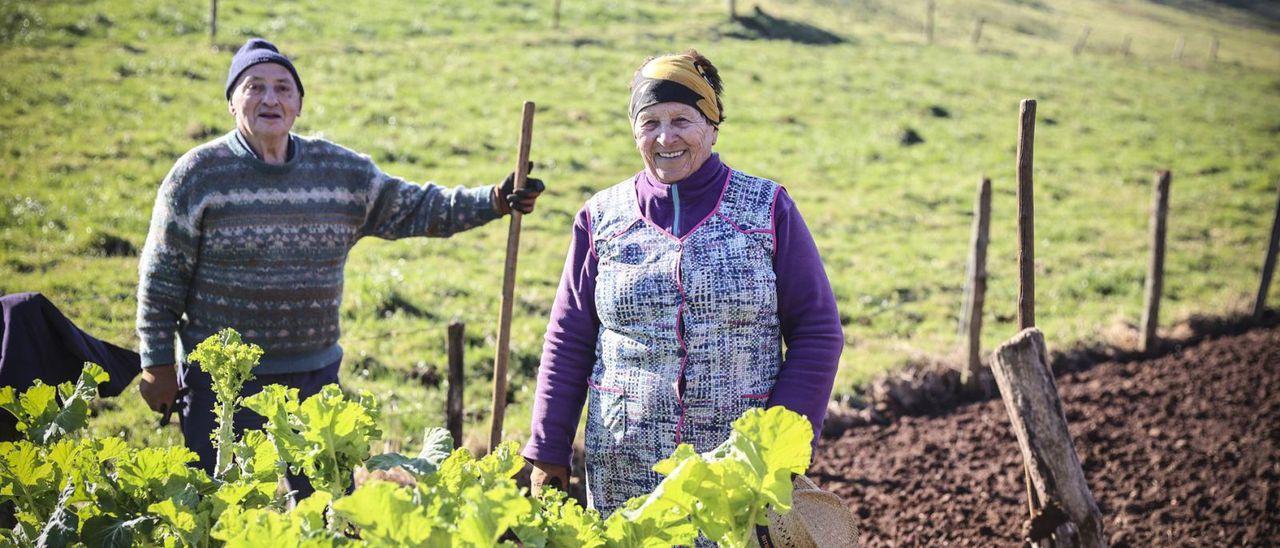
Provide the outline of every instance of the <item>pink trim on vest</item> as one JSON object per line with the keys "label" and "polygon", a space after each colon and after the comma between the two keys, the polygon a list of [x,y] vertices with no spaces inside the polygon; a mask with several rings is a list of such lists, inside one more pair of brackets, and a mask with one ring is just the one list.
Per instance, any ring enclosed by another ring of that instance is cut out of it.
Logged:
{"label": "pink trim on vest", "polygon": [[681,237],[676,237],[667,230],[659,226],[654,223],[644,215],[640,207],[640,201],[637,196],[636,202],[636,214],[645,223],[651,226],[659,232],[674,241],[682,243],[708,220],[719,213],[723,200],[728,188],[728,184],[734,170],[728,169],[722,186],[721,193],[713,210],[710,212]]}

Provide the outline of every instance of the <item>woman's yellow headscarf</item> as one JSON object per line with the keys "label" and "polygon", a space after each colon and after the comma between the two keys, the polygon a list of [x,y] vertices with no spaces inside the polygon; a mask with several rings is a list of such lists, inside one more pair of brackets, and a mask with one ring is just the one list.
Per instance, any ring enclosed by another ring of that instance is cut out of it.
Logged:
{"label": "woman's yellow headscarf", "polygon": [[687,54],[677,54],[658,57],[647,62],[641,69],[633,82],[630,112],[633,120],[643,108],[662,102],[680,102],[698,109],[712,125],[719,125],[721,114],[714,89],[702,71],[695,65],[693,57]]}

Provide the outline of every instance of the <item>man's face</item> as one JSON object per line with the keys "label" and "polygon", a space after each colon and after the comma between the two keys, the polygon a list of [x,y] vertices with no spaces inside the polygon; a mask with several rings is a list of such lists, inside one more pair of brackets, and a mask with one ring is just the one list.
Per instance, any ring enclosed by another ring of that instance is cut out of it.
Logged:
{"label": "man's face", "polygon": [[262,139],[282,138],[287,136],[301,110],[301,99],[291,73],[283,66],[275,63],[258,63],[242,73],[233,91],[229,104],[229,111],[235,118],[238,129],[247,135]]}

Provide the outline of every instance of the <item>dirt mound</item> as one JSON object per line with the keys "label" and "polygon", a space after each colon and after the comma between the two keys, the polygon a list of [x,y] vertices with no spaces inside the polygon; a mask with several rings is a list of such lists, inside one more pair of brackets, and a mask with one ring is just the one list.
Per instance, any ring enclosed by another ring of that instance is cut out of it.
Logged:
{"label": "dirt mound", "polygon": [[[1104,531],[1113,546],[1160,544],[1187,545],[1280,545],[1280,345],[1280,327],[1216,339],[1154,360],[1106,363],[1057,379],[1070,427],[1087,479],[1104,517]],[[865,545],[1014,545],[1027,511],[1020,456],[1002,402],[994,400],[961,407],[941,417],[904,417],[889,425],[854,428],[823,442],[811,474],[822,486],[844,497],[856,515]]]}

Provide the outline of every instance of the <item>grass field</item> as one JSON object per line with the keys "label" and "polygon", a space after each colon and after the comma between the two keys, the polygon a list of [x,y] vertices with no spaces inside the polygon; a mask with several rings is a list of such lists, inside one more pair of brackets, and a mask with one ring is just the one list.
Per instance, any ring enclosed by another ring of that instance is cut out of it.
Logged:
{"label": "grass field", "polygon": [[[1280,167],[1280,21],[1263,13],[1190,2],[1019,0],[959,0],[939,3],[934,45],[923,38],[924,2],[879,0],[761,2],[769,16],[728,23],[722,1],[564,1],[560,30],[551,29],[551,1],[443,2],[221,2],[216,49],[209,46],[206,4],[115,0],[31,3],[0,1],[0,267],[0,292],[42,291],[85,329],[120,345],[137,347],[133,324],[138,259],[126,251],[142,246],[157,185],[182,152],[233,127],[221,95],[231,53],[247,36],[266,35],[296,60],[308,92],[297,132],[322,136],[371,155],[389,174],[452,185],[496,183],[513,167],[520,101],[538,101],[532,157],[551,190],[524,224],[513,340],[513,403],[507,436],[523,440],[543,329],[559,275],[573,215],[588,195],[638,171],[641,162],[628,135],[626,83],[638,62],[648,55],[697,46],[722,68],[727,116],[717,149],[730,166],[785,183],[816,237],[838,297],[847,340],[837,390],[843,392],[910,360],[954,352],[973,199],[979,177],[993,178],[994,199],[984,344],[992,346],[1014,333],[1016,248],[1013,173],[1018,100],[1039,100],[1035,169],[1038,321],[1057,345],[1093,337],[1103,325],[1140,318],[1152,174],[1163,167],[1173,171],[1164,323],[1195,312],[1220,313],[1241,309],[1256,288]],[[421,381],[443,377],[445,324],[455,317],[468,323],[468,426],[473,443],[485,436],[506,222],[444,240],[364,241],[351,254],[343,309],[344,385],[380,395],[389,439],[402,442],[443,421],[443,391]],[[156,431],[139,398],[131,392],[106,404],[94,427],[141,444],[175,440],[176,430]],[[1081,56],[1070,52],[1085,25],[1092,33]],[[975,19],[986,20],[980,45],[969,44]],[[755,22],[793,39],[761,39]],[[908,128],[925,140],[911,147],[899,143]],[[1183,58],[1171,59],[1178,38],[1184,37]],[[1119,54],[1125,35],[1132,36],[1131,55]],[[1220,42],[1216,63],[1208,55],[1215,36]],[[808,44],[833,34],[841,43]]]}

